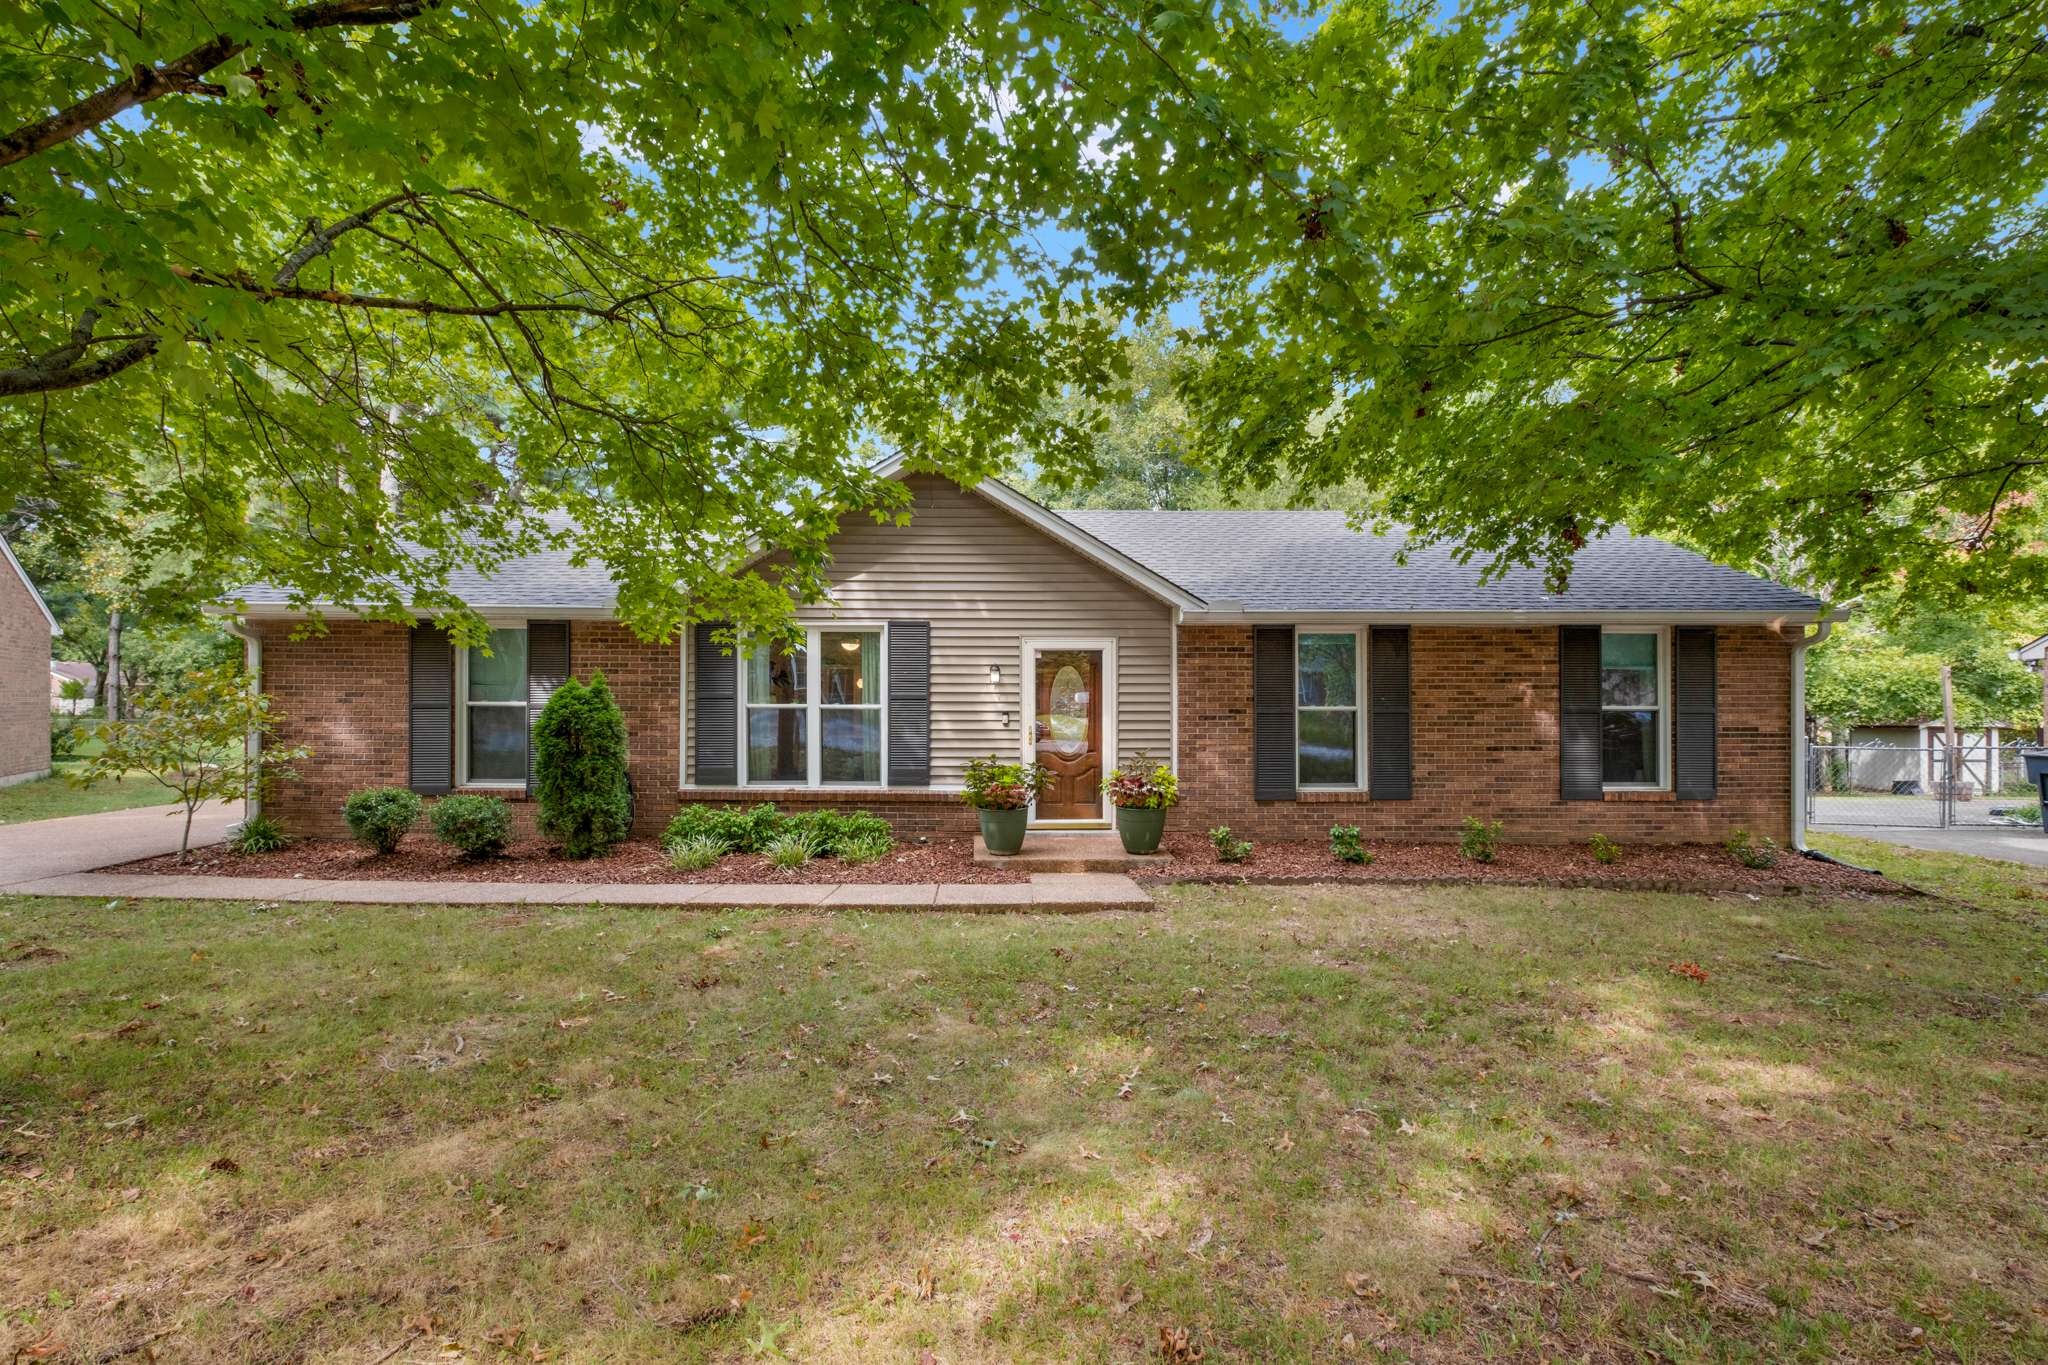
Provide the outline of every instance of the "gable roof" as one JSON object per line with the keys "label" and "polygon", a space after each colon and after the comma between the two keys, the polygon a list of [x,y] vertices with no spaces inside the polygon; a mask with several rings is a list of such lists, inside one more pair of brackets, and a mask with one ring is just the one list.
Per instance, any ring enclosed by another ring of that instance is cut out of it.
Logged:
{"label": "gable roof", "polygon": [[1061,516],[1207,599],[1212,612],[1231,600],[1249,615],[1366,614],[1415,618],[1642,614],[1646,617],[1813,618],[1825,613],[1825,603],[1809,595],[1721,565],[1665,541],[1619,532],[1590,540],[1576,557],[1566,592],[1549,593],[1539,568],[1516,568],[1482,584],[1480,562],[1459,563],[1452,545],[1415,547],[1401,563],[1403,535],[1352,531],[1340,511],[1110,511],[1074,510]]}
{"label": "gable roof", "polygon": [[[1352,531],[1339,511],[1054,511],[991,478],[972,490],[1075,552],[1195,618],[1354,616],[1378,619],[1591,619],[1633,615],[1660,621],[1816,620],[1830,613],[1812,596],[1720,565],[1662,540],[1619,532],[1591,540],[1577,557],[1566,593],[1548,593],[1541,569],[1517,568],[1482,584],[1479,563],[1460,564],[1451,545],[1421,546],[1400,563],[1403,536]],[[477,612],[603,617],[616,610],[616,588],[604,564],[575,565],[568,551],[547,550],[508,561],[493,573],[461,568],[450,574],[449,588]],[[295,615],[288,590],[256,583],[236,595],[256,615]],[[888,478],[908,475],[900,458],[878,468]]]}
{"label": "gable roof", "polygon": [[96,666],[88,662],[52,659],[50,663],[50,671],[53,677],[65,680],[74,680],[84,683],[89,690],[96,686],[98,678]]}
{"label": "gable roof", "polygon": [[0,537],[0,557],[19,579],[48,625],[52,635],[62,634],[62,630],[35,585],[22,566],[4,537]]}

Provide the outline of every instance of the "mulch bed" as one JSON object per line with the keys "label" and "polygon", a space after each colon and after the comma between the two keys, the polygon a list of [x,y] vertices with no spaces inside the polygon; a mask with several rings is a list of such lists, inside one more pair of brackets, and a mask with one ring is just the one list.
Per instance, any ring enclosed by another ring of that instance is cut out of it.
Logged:
{"label": "mulch bed", "polygon": [[107,870],[134,873],[355,880],[600,883],[632,884],[1011,883],[1026,881],[1029,873],[972,863],[972,841],[955,838],[901,844],[891,855],[872,863],[851,866],[832,858],[816,859],[803,868],[780,870],[758,855],[732,854],[700,872],[675,870],[656,841],[632,839],[602,857],[578,861],[562,858],[550,844],[537,840],[514,843],[498,859],[466,861],[428,834],[409,834],[395,853],[380,856],[351,841],[306,839],[271,854],[236,854],[219,845],[198,851],[189,863],[179,864],[175,855],[155,857]]}
{"label": "mulch bed", "polygon": [[1491,864],[1464,859],[1454,844],[1367,841],[1373,862],[1363,866],[1338,862],[1324,841],[1257,842],[1248,862],[1223,864],[1206,838],[1196,835],[1169,835],[1160,847],[1172,860],[1133,874],[1145,883],[1204,881],[1265,884],[1438,882],[1607,888],[1658,891],[1788,894],[1809,893],[1881,895],[1911,894],[1905,886],[1880,876],[1784,851],[1769,869],[1746,868],[1719,846],[1698,844],[1626,846],[1618,863],[1602,865],[1584,845],[1501,845]]}

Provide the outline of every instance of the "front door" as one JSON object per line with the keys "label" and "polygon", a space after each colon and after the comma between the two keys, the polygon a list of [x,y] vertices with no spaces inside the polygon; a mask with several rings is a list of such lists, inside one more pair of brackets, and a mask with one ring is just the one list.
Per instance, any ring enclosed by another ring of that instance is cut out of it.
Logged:
{"label": "front door", "polygon": [[1037,800],[1036,815],[1041,821],[1094,820],[1102,818],[1102,708],[1103,650],[1049,649],[1036,652],[1034,663],[1035,716],[1035,760],[1050,772],[1052,780]]}

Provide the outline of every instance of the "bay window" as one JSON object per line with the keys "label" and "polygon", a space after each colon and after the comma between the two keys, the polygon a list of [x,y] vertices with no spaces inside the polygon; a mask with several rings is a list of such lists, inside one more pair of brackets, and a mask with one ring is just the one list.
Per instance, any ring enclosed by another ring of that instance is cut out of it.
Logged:
{"label": "bay window", "polygon": [[793,650],[765,643],[748,651],[741,674],[741,711],[746,783],[757,785],[881,785],[885,758],[884,632],[879,628],[814,628],[805,632],[803,643]]}
{"label": "bay window", "polygon": [[1602,631],[1600,680],[1602,781],[1604,786],[1654,788],[1665,784],[1665,716],[1669,676],[1664,634],[1661,629],[1621,630]]}
{"label": "bay window", "polygon": [[1302,787],[1357,787],[1361,785],[1359,638],[1357,631],[1329,632],[1301,631],[1296,634],[1296,710],[1297,782]]}
{"label": "bay window", "polygon": [[457,780],[460,785],[524,787],[528,771],[528,638],[525,628],[495,628],[489,631],[487,647],[470,647],[460,651],[459,720],[462,732],[458,751],[462,765]]}

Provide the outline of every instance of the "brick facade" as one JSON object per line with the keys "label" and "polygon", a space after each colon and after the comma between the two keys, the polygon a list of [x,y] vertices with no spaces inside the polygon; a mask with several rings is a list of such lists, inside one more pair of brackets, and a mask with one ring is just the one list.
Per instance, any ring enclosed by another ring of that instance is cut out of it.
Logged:
{"label": "brick facade", "polygon": [[[1348,794],[1312,793],[1291,803],[1252,800],[1252,653],[1249,627],[1186,626],[1179,641],[1180,769],[1186,800],[1172,821],[1183,832],[1223,823],[1254,838],[1320,838],[1333,823],[1357,824],[1374,838],[1454,839],[1465,815],[1502,820],[1506,839],[1525,842],[1578,841],[1598,831],[1625,842],[1719,841],[1737,826],[1784,841],[1790,836],[1790,645],[1766,628],[1722,628],[1718,634],[1718,797],[1711,802],[1678,801],[1668,793],[1612,793],[1605,802],[1566,802],[1558,799],[1556,628],[1415,628],[1411,635],[1415,799],[1375,802]],[[264,686],[285,718],[282,736],[315,750],[300,766],[303,778],[275,794],[268,809],[297,834],[343,834],[339,806],[351,790],[374,785],[405,785],[407,768],[407,631],[389,624],[335,620],[327,635],[294,642],[287,624],[264,625]],[[645,643],[614,622],[572,623],[571,666],[578,679],[602,668],[625,713],[638,833],[657,834],[682,800],[729,804],[771,800],[791,811],[828,806],[868,809],[889,819],[901,835],[970,833],[974,816],[951,792],[718,789],[678,791],[679,660],[676,646]],[[509,794],[519,828],[531,832],[534,809],[521,795]]]}
{"label": "brick facade", "polygon": [[51,633],[48,620],[28,586],[5,559],[0,557],[0,784],[32,779],[50,772],[50,681]]}
{"label": "brick facade", "polygon": [[1204,830],[1220,823],[1253,838],[1318,838],[1333,824],[1358,825],[1368,838],[1454,840],[1466,815],[1503,821],[1503,839],[1518,842],[1578,842],[1598,831],[1625,842],[1719,841],[1737,826],[1785,842],[1790,836],[1790,644],[1765,628],[1721,628],[1717,634],[1718,797],[1711,801],[1680,801],[1667,792],[1613,792],[1601,803],[1559,799],[1557,636],[1555,627],[1412,629],[1413,800],[1375,802],[1346,793],[1312,792],[1295,801],[1255,801],[1252,794],[1252,633],[1249,627],[1186,626],[1180,639],[1180,770],[1184,799],[1173,820],[1181,830]]}

